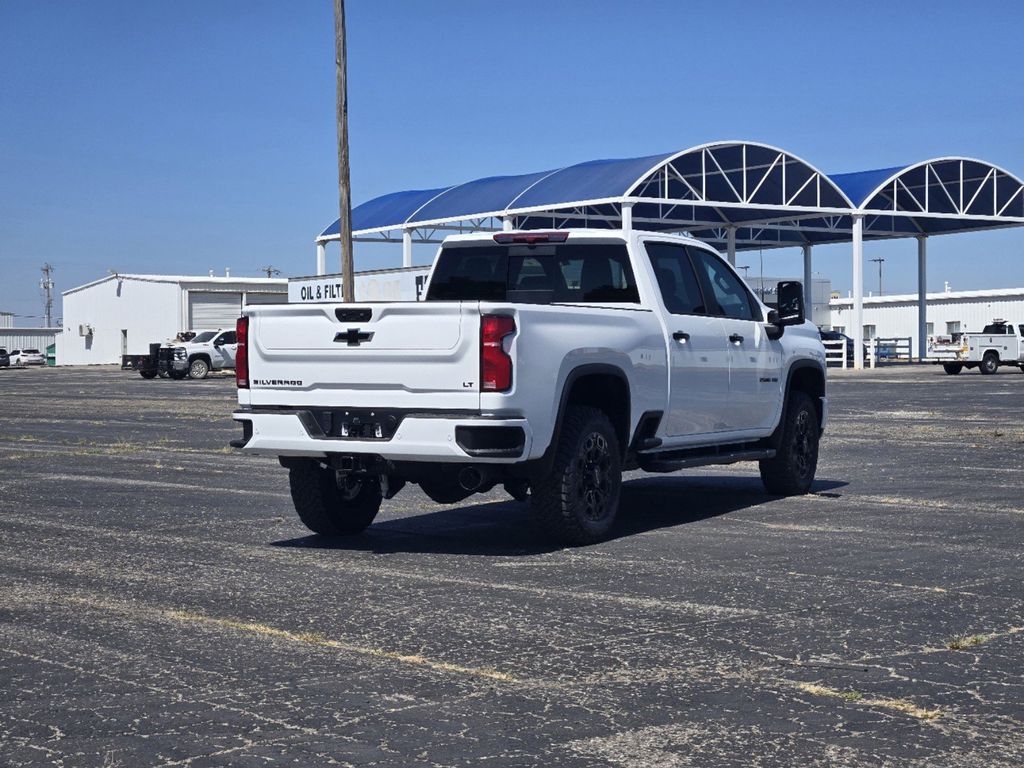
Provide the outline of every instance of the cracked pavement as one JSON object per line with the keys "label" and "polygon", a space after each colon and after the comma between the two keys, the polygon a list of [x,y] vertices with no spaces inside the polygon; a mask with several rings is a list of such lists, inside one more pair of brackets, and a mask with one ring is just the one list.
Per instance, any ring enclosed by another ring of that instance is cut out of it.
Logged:
{"label": "cracked pavement", "polygon": [[236,434],[233,380],[221,377],[199,382],[148,381],[113,369],[0,370],[0,764],[7,766],[539,766],[1018,766],[1024,763],[1024,419],[1024,376],[1014,370],[949,377],[931,366],[835,373],[829,382],[831,415],[813,495],[785,500],[765,494],[752,464],[657,475],[629,474],[614,539],[596,546],[563,551],[532,529],[525,508],[498,491],[451,506],[435,505],[412,485],[385,505],[366,535],[348,540],[309,536],[292,511],[285,472],[273,459],[243,456],[225,447]]}

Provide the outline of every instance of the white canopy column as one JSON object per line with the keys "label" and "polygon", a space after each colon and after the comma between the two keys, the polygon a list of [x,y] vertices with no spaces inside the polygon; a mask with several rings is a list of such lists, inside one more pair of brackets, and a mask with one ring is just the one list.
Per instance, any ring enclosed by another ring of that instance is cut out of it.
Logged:
{"label": "white canopy column", "polygon": [[623,232],[627,234],[631,232],[633,225],[633,203],[629,202],[624,202],[621,207],[621,216]]}
{"label": "white canopy column", "polygon": [[918,251],[918,360],[924,362],[927,352],[927,277],[926,272],[927,244],[927,237],[922,235],[917,237]]}
{"label": "white canopy column", "polygon": [[813,291],[812,268],[812,245],[808,243],[802,246],[803,256],[803,269],[804,299],[806,315],[806,319],[813,321]]}
{"label": "white canopy column", "polygon": [[736,227],[730,225],[727,229],[727,256],[729,264],[735,267],[736,265]]}
{"label": "white canopy column", "polygon": [[326,246],[324,242],[316,242],[316,248],[317,252],[316,273],[318,275],[322,275],[326,274]]}
{"label": "white canopy column", "polygon": [[855,369],[863,369],[864,365],[863,356],[864,333],[863,314],[863,214],[852,215],[852,292],[853,308],[852,329],[849,329],[854,347],[853,361]]}
{"label": "white canopy column", "polygon": [[403,254],[403,267],[412,267],[412,230],[406,227],[402,232]]}

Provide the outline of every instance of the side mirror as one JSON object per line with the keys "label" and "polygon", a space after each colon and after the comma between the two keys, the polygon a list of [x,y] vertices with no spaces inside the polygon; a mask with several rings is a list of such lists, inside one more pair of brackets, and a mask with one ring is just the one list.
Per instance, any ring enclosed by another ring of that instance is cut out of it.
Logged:
{"label": "side mirror", "polygon": [[782,327],[793,325],[802,325],[805,321],[805,311],[803,285],[797,281],[784,281],[777,284],[778,307],[776,324]]}
{"label": "side mirror", "polygon": [[778,283],[776,294],[778,302],[778,309],[769,310],[766,320],[766,334],[770,340],[776,340],[782,337],[786,326],[803,324],[805,320],[805,310],[802,284],[797,281],[784,281]]}

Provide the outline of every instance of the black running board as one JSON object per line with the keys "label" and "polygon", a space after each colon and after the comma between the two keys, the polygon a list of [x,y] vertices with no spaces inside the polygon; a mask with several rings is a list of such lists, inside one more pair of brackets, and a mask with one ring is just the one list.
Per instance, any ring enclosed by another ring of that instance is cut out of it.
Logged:
{"label": "black running board", "polygon": [[647,472],[664,473],[695,467],[720,464],[730,464],[745,461],[757,461],[774,458],[777,452],[773,449],[757,448],[759,449],[719,450],[698,452],[693,450],[681,451],[667,451],[637,454],[637,462],[640,468]]}

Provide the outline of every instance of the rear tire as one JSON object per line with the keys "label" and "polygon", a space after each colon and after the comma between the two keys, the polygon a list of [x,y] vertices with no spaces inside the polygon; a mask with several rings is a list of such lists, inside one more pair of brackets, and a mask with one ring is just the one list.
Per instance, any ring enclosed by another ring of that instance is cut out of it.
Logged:
{"label": "rear tire", "polygon": [[290,491],[295,509],[300,519],[307,528],[315,533],[326,536],[343,536],[361,533],[371,524],[380,507],[382,499],[380,487],[377,481],[368,477],[353,481],[346,489],[339,488],[333,470],[323,467],[315,459],[293,463],[289,470]]}
{"label": "rear tire", "polygon": [[801,495],[808,492],[814,480],[819,451],[820,429],[817,412],[810,396],[801,391],[795,391],[790,394],[785,413],[781,437],[775,458],[760,461],[759,466],[762,482],[769,493],[786,496]]}
{"label": "rear tire", "polygon": [[963,365],[959,363],[943,363],[943,369],[947,375],[956,375],[960,373],[963,369]]}
{"label": "rear tire", "polygon": [[188,372],[189,379],[198,380],[205,379],[209,373],[210,367],[208,363],[203,358],[195,358],[190,362]]}
{"label": "rear tire", "polygon": [[618,508],[621,486],[621,455],[617,435],[607,416],[601,411],[591,407],[569,406],[558,439],[552,471],[547,477],[531,486],[530,499],[531,512],[545,531],[560,542],[572,545],[583,545],[595,543],[605,538],[613,525]]}
{"label": "rear tire", "polygon": [[148,370],[139,371],[141,377],[145,379],[154,379],[157,375],[156,371]]}
{"label": "rear tire", "polygon": [[982,374],[989,375],[996,373],[999,365],[999,360],[998,355],[994,352],[990,351],[985,353],[979,367]]}

